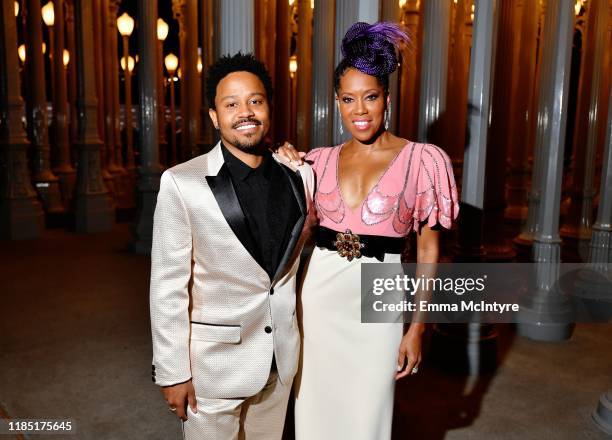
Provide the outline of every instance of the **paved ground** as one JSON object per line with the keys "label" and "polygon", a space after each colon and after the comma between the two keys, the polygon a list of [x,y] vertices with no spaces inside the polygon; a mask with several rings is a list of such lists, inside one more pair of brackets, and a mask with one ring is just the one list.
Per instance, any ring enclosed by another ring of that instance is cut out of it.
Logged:
{"label": "paved ground", "polygon": [[[79,434],[68,439],[180,439],[180,427],[163,403],[159,392],[150,379],[151,348],[148,315],[148,258],[128,253],[129,229],[121,223],[110,234],[78,235],[59,230],[47,231],[43,239],[26,242],[0,242],[0,415],[15,418],[73,418]],[[510,326],[500,327],[501,366],[496,373],[470,382],[466,377],[449,375],[434,367],[425,365],[417,376],[398,385],[394,439],[601,439],[608,438],[595,427],[590,417],[601,393],[612,386],[612,325],[582,325],[577,327],[572,340],[559,344],[539,343],[516,337]]]}

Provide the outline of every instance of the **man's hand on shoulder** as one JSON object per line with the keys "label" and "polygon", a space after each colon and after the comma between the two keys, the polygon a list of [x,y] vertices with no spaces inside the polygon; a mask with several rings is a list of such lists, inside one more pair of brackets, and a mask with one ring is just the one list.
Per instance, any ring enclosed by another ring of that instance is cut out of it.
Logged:
{"label": "man's hand on shoulder", "polygon": [[187,405],[189,405],[193,413],[197,413],[197,403],[195,395],[195,391],[191,379],[182,383],[170,386],[162,387],[161,391],[171,411],[172,411],[183,421],[187,421],[187,412],[186,414]]}

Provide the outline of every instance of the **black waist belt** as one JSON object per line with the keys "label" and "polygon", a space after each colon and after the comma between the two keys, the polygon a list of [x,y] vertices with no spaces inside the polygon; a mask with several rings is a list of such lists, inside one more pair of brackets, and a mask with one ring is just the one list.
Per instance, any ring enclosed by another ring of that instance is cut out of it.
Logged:
{"label": "black waist belt", "polygon": [[333,251],[337,251],[340,256],[346,258],[350,261],[354,258],[359,258],[363,256],[375,258],[382,262],[386,253],[393,254],[401,254],[405,247],[405,238],[367,235],[358,235],[353,233],[349,230],[342,232],[335,231],[324,227],[318,227],[316,233],[316,246],[325,248]]}

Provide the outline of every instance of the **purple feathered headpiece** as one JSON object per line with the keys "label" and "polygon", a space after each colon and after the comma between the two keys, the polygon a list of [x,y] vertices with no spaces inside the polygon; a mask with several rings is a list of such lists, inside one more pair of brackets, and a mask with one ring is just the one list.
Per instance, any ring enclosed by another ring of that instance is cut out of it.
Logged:
{"label": "purple feathered headpiece", "polygon": [[409,43],[409,37],[397,24],[388,22],[379,22],[371,25],[364,22],[356,22],[347,31],[342,41],[341,50],[347,63],[364,73],[375,76],[389,75],[397,68],[398,60],[396,52],[400,43]]}

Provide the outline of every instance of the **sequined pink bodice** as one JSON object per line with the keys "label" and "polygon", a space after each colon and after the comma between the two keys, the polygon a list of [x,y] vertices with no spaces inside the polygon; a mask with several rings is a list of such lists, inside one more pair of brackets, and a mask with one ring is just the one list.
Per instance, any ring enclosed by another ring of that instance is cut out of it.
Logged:
{"label": "sequined pink bodice", "polygon": [[439,222],[444,228],[450,228],[453,220],[457,218],[459,208],[457,191],[450,159],[446,153],[435,145],[408,142],[389,165],[363,202],[361,206],[352,211],[343,201],[338,180],[338,160],[342,146],[317,148],[308,153],[306,160],[311,163],[315,172],[317,183],[315,202],[320,225],[336,231],[344,231],[348,229],[357,234],[397,237],[404,237],[421,222],[426,220],[430,227]]}

